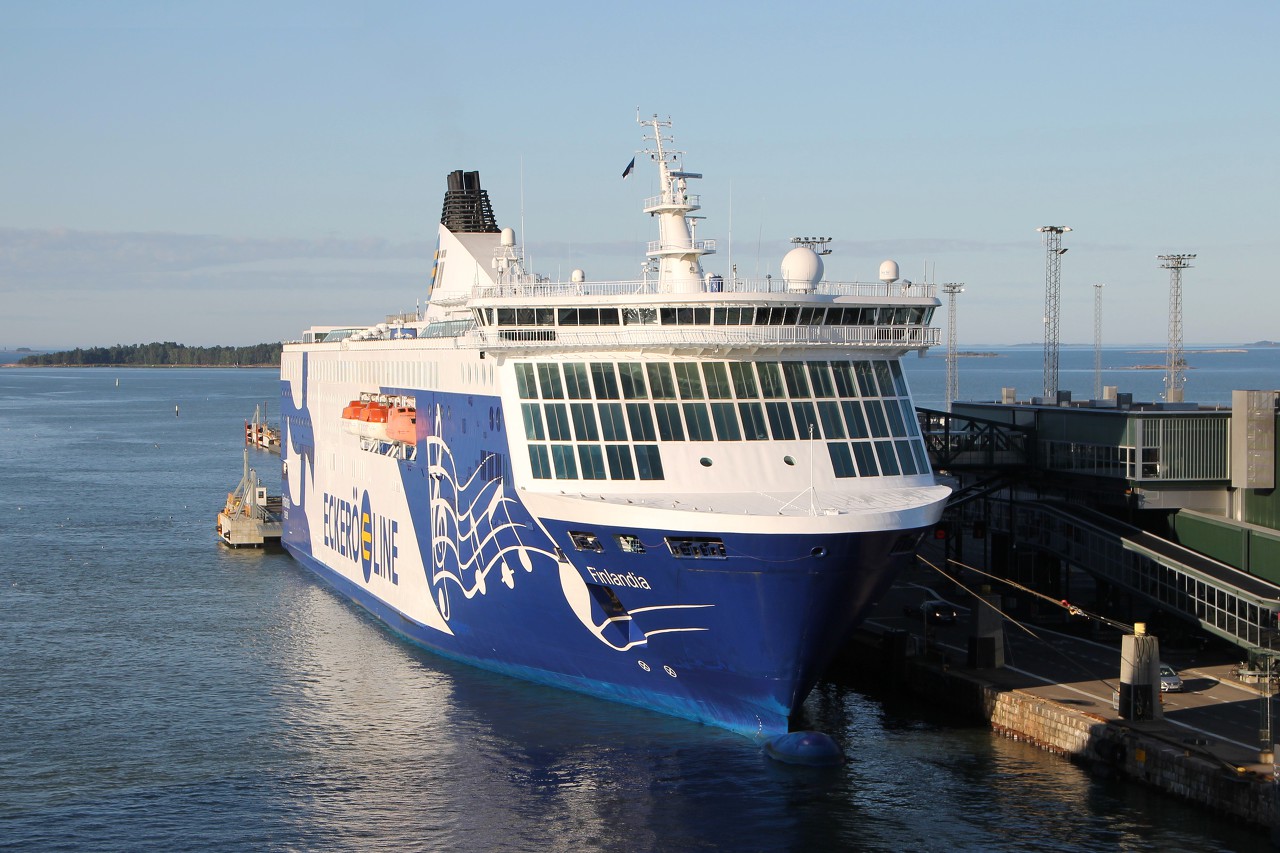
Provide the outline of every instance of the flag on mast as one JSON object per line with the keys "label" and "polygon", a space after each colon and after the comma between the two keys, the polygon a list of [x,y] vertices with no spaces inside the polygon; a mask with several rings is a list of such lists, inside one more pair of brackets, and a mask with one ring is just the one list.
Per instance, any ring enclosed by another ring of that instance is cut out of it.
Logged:
{"label": "flag on mast", "polygon": [[636,161],[634,155],[627,167],[624,170],[621,177],[625,180],[634,169]]}

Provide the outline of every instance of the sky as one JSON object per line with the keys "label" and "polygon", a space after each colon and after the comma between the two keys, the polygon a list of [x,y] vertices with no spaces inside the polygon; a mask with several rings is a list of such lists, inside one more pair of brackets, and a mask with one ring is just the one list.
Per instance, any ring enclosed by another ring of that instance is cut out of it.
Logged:
{"label": "sky", "polygon": [[0,0],[0,348],[47,348],[171,341],[194,345],[240,345],[297,338],[312,324],[375,323],[424,299],[447,173],[479,169],[500,224],[516,228],[533,270],[558,279],[581,267],[592,280],[638,278],[645,242],[658,237],[641,201],[658,190],[653,166],[643,159],[626,181],[621,171],[644,143],[636,115],[669,117],[687,169],[703,173],[700,239],[716,238],[720,252],[703,260],[710,271],[774,276],[793,236],[830,236],[829,281],[876,280],[881,260],[896,259],[907,279],[964,283],[955,314],[960,345],[1043,342],[1046,264],[1038,226],[1069,226],[1061,268],[1060,341],[1093,344],[1095,283],[1102,288],[1103,344],[1162,343],[1168,337],[1170,280],[1157,255],[1196,253],[1182,279],[1184,340],[1188,345],[1280,340],[1280,284],[1274,271],[1280,204],[1280,3],[1273,2],[871,2],[691,2],[665,6],[587,2],[236,2],[203,3]]}

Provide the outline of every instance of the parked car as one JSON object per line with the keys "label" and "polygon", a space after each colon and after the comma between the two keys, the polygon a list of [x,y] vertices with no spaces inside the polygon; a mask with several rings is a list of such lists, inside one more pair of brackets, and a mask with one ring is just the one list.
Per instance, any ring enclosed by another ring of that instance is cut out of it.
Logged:
{"label": "parked car", "polygon": [[956,624],[958,616],[956,608],[944,600],[927,600],[915,606],[908,606],[904,608],[904,615],[915,618],[924,618],[929,624]]}
{"label": "parked car", "polygon": [[1168,665],[1160,664],[1160,688],[1161,692],[1181,692],[1183,689],[1183,683],[1178,672]]}

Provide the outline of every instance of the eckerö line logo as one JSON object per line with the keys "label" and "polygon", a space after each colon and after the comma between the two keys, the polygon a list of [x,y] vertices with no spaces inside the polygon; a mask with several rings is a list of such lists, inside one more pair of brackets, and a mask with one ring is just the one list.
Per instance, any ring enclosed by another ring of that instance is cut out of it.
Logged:
{"label": "ecker\u00f6 line logo", "polygon": [[367,584],[375,574],[398,586],[398,574],[396,570],[398,521],[373,513],[368,492],[364,491],[358,509],[355,504],[325,492],[323,502],[323,540],[325,545],[347,559],[359,562]]}

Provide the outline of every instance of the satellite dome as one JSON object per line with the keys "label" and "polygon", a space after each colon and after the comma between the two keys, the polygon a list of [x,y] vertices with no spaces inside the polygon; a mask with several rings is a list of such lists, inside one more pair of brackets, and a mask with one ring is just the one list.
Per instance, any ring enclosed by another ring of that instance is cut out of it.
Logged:
{"label": "satellite dome", "polygon": [[890,284],[899,279],[899,267],[896,261],[890,260],[884,260],[880,266],[879,279],[886,284]]}
{"label": "satellite dome", "polygon": [[515,246],[515,237],[514,230],[508,226],[501,229],[500,235],[500,245],[506,247]]}
{"label": "satellite dome", "polygon": [[820,256],[807,246],[798,246],[787,253],[781,261],[781,274],[786,284],[787,289],[792,291],[811,292],[821,280],[824,272],[824,266]]}
{"label": "satellite dome", "polygon": [[585,282],[585,272],[581,269],[574,269],[571,273],[571,283],[581,283]]}

